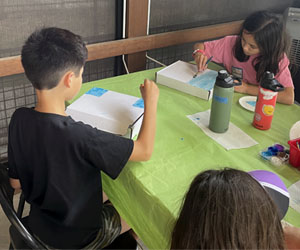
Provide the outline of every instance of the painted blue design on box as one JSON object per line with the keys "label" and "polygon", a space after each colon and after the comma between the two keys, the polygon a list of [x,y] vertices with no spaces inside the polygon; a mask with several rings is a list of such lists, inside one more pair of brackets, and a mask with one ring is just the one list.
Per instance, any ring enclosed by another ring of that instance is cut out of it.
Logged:
{"label": "painted blue design on box", "polygon": [[199,75],[195,78],[193,78],[187,83],[193,86],[207,90],[207,91],[213,89],[216,79],[218,72],[213,70],[211,70]]}
{"label": "painted blue design on box", "polygon": [[256,106],[256,101],[247,101],[245,102],[254,107]]}
{"label": "painted blue design on box", "polygon": [[228,98],[226,97],[222,97],[214,95],[213,94],[213,99],[214,99],[219,102],[222,103],[227,104],[228,102]]}
{"label": "painted blue design on box", "polygon": [[143,108],[144,108],[144,102],[142,98],[138,99],[133,105],[134,107]]}
{"label": "painted blue design on box", "polygon": [[103,95],[104,93],[108,92],[108,90],[100,88],[95,87],[86,92],[86,94],[93,95],[99,97]]}

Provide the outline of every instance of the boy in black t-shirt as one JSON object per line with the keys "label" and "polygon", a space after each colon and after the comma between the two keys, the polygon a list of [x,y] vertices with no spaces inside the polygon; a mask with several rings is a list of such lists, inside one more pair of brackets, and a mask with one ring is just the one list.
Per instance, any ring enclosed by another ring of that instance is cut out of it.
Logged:
{"label": "boy in black t-shirt", "polygon": [[72,99],[78,92],[82,84],[82,74],[87,55],[87,50],[81,37],[67,30],[56,28],[45,28],[32,33],[23,46],[21,58],[25,73],[35,89],[37,97],[37,104],[34,109],[22,108],[16,110],[10,122],[8,150],[10,182],[14,188],[22,188],[26,201],[31,205],[28,223],[30,230],[44,243],[55,248],[100,248],[109,243],[120,233],[127,231],[129,227],[122,220],[122,226],[118,215],[112,206],[102,204],[102,195],[101,170],[112,178],[116,178],[128,161],[142,161],[149,160],[153,151],[156,123],[156,113],[159,91],[155,83],[146,79],[140,87],[145,106],[144,118],[138,138],[134,141],[98,130],[80,122],[76,122],[65,113],[65,101]]}

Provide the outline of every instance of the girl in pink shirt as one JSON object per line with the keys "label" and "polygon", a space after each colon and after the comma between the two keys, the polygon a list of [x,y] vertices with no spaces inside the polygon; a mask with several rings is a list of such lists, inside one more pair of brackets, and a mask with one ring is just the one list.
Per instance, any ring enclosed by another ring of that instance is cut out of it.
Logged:
{"label": "girl in pink shirt", "polygon": [[199,71],[203,70],[207,67],[206,63],[208,58],[213,56],[213,62],[222,63],[229,73],[242,79],[242,86],[235,86],[235,91],[252,95],[258,95],[258,86],[264,72],[267,71],[274,73],[276,79],[285,87],[284,91],[278,93],[277,101],[286,104],[294,104],[294,88],[291,75],[288,67],[289,61],[286,55],[287,47],[287,39],[283,24],[280,18],[275,14],[265,11],[259,11],[247,17],[242,26],[239,36],[228,36],[221,39],[202,43],[198,43],[194,45],[195,50],[193,54]]}

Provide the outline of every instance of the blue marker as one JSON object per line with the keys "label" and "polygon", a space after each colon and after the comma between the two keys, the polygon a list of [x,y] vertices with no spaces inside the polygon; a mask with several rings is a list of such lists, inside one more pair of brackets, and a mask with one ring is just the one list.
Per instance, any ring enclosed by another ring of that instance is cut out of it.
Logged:
{"label": "blue marker", "polygon": [[205,65],[206,65],[212,60],[213,56],[211,56],[207,61]]}

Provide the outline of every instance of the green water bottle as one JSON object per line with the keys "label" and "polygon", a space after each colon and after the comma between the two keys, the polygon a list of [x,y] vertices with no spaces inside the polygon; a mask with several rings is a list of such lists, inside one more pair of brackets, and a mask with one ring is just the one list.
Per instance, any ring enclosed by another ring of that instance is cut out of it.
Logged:
{"label": "green water bottle", "polygon": [[211,108],[209,126],[210,130],[217,133],[223,133],[227,131],[229,126],[233,95],[234,93],[234,86],[241,85],[241,80],[231,77],[226,70],[219,70],[214,87]]}

